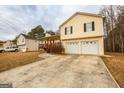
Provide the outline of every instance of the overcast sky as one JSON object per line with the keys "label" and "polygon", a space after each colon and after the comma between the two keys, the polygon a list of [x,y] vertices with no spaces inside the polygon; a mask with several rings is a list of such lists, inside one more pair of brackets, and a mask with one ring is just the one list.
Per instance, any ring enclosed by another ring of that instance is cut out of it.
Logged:
{"label": "overcast sky", "polygon": [[59,25],[63,22],[74,13],[78,11],[94,13],[98,13],[101,6],[92,5],[86,6],[83,5],[79,6],[58,6],[54,5],[48,6],[50,5],[34,6],[14,6],[10,5],[12,6],[0,6],[0,40],[10,40],[14,39],[14,37],[20,33],[26,33],[30,31],[31,29],[32,28],[37,26],[38,25],[42,25],[45,30],[50,30],[50,29],[54,31],[58,30]]}

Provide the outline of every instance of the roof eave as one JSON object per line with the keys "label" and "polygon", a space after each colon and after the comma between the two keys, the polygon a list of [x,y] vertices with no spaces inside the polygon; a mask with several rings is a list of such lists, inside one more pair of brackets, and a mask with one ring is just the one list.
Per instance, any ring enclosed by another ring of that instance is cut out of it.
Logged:
{"label": "roof eave", "polygon": [[103,16],[95,14],[87,13],[81,12],[77,12],[75,13],[65,21],[59,26],[59,29],[66,23],[71,19],[78,14],[81,15],[85,15],[97,17],[105,18],[105,16]]}

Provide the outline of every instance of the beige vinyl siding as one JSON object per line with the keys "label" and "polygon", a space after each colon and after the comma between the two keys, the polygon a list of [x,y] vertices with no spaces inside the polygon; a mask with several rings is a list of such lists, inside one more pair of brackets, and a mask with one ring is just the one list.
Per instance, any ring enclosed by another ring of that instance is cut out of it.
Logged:
{"label": "beige vinyl siding", "polygon": [[[61,27],[60,28],[61,35],[61,39],[65,39],[78,38],[88,37],[97,36],[103,36],[104,35],[103,30],[103,19],[100,17],[94,17],[83,15],[85,16],[81,15],[77,15],[74,17],[66,23]],[[88,32],[84,32],[84,23],[92,22],[93,20],[95,24],[95,31]],[[73,28],[73,33],[71,34],[65,35],[65,27],[69,27],[72,26]]]}

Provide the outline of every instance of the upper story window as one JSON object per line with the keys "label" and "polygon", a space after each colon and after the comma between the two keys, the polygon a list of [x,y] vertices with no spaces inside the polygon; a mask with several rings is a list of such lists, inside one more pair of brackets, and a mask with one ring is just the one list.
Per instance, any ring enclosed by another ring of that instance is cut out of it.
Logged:
{"label": "upper story window", "polygon": [[25,39],[23,37],[22,42],[25,42]]}
{"label": "upper story window", "polygon": [[88,23],[84,23],[84,32],[90,32],[95,30],[95,26],[94,22],[90,22]]}
{"label": "upper story window", "polygon": [[70,34],[74,33],[73,32],[73,27],[71,26],[69,27],[65,27],[65,35]]}

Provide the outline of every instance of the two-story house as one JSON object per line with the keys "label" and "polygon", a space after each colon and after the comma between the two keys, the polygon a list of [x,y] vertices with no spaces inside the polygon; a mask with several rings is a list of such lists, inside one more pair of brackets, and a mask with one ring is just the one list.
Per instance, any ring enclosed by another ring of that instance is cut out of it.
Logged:
{"label": "two-story house", "polygon": [[103,19],[104,17],[99,15],[88,13],[81,12],[77,12],[68,19],[62,24],[61,24],[59,28],[60,30],[61,41],[64,47],[65,51],[65,53],[72,54],[92,54],[103,55],[104,53],[104,43],[103,38],[104,34],[103,29]]}
{"label": "two-story house", "polygon": [[8,40],[4,42],[3,46],[6,50],[6,48],[10,48],[17,47],[16,42],[17,41],[12,40]]}
{"label": "two-story house", "polygon": [[17,38],[17,45],[19,49],[19,51],[25,52],[28,51],[38,51],[39,49],[39,40],[32,38],[24,34],[20,34]]}
{"label": "two-story house", "polygon": [[0,41],[0,48],[3,48],[4,42],[2,41]]}

